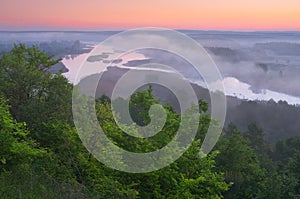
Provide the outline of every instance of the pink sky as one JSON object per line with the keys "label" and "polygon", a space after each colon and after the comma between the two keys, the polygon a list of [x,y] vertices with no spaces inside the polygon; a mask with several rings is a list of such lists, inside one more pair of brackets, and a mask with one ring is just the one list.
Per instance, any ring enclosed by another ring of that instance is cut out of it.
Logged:
{"label": "pink sky", "polygon": [[150,26],[154,26],[178,29],[182,29],[247,30],[300,30],[300,0],[254,0],[250,1],[236,0],[104,0],[23,0],[1,0],[0,15],[0,28],[3,29],[123,29]]}

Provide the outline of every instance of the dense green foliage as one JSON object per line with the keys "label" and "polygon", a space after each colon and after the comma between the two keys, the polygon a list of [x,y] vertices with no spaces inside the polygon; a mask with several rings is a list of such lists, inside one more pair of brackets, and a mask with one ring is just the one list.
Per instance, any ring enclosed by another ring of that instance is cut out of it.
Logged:
{"label": "dense green foliage", "polygon": [[[300,138],[291,138],[278,142],[275,147],[270,146],[264,138],[263,130],[252,123],[246,132],[239,131],[234,125],[230,125],[225,131],[212,153],[203,158],[199,158],[200,147],[211,118],[206,113],[208,106],[203,100],[199,100],[200,118],[198,132],[195,140],[183,156],[170,165],[157,171],[141,174],[126,173],[111,169],[99,162],[85,149],[78,136],[72,120],[71,107],[71,99],[73,86],[60,74],[52,74],[47,71],[51,66],[59,61],[33,47],[29,48],[23,45],[16,45],[11,51],[2,55],[0,61],[0,198],[214,198],[296,198],[300,196]],[[110,99],[104,96],[97,100],[95,106],[98,119],[106,134],[115,143],[128,151],[144,152],[153,151],[162,147],[172,139],[180,122],[180,115],[174,111],[170,105],[163,105],[167,114],[167,121],[161,132],[149,139],[136,139],[125,134],[114,121],[111,109]],[[148,111],[151,105],[161,102],[153,96],[151,88],[147,90],[136,92],[130,99],[130,113],[135,122],[141,125],[146,125],[149,121]]]}

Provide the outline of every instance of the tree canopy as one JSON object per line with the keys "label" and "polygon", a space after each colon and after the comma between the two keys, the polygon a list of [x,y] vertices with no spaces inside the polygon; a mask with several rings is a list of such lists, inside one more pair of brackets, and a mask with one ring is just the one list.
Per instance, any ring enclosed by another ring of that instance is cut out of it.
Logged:
{"label": "tree canopy", "polygon": [[[203,158],[199,157],[200,148],[211,118],[206,112],[209,104],[199,99],[200,118],[198,132],[195,139],[189,148],[178,160],[166,167],[156,171],[140,174],[127,173],[111,169],[94,158],[81,143],[72,119],[72,91],[73,87],[61,73],[53,74],[49,72],[49,68],[60,61],[46,54],[35,47],[28,47],[22,44],[16,46],[9,52],[3,53],[0,58],[0,198],[213,198],[298,198],[300,193],[300,142],[300,138],[291,138],[278,142],[275,146],[271,146],[265,139],[263,130],[254,124],[250,124],[248,130],[244,132],[231,125],[227,127],[213,151]],[[166,122],[161,132],[149,139],[138,139],[128,135],[120,129],[114,120],[111,107],[111,100],[106,95],[95,101],[96,115],[108,138],[118,146],[130,151],[141,152],[155,151],[167,144],[174,136],[180,123],[180,115],[169,104],[162,104],[167,114]],[[160,100],[154,97],[152,88],[143,91],[139,91],[132,95],[129,102],[131,115],[136,124],[145,125],[149,123],[149,108],[154,104],[161,104]],[[89,96],[85,96],[82,100],[89,100]],[[129,125],[125,128],[134,128]],[[117,99],[121,101],[128,99]]]}

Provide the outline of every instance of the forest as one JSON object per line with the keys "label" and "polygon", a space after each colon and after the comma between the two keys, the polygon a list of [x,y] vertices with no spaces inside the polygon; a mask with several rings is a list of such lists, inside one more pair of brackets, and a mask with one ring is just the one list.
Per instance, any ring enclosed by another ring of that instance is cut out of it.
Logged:
{"label": "forest", "polygon": [[[123,172],[111,169],[94,158],[81,142],[73,122],[72,107],[72,99],[73,85],[59,72],[54,74],[49,71],[51,67],[61,61],[41,51],[36,46],[28,47],[22,44],[17,44],[11,50],[0,55],[0,198],[123,198],[197,198],[212,199],[225,198],[250,199],[261,198],[278,199],[282,198],[289,199],[300,198],[300,137],[281,136],[277,141],[267,139],[262,128],[249,120],[248,127],[242,130],[232,123],[225,127],[222,134],[213,151],[203,158],[199,158],[199,150],[209,124],[212,119],[207,112],[208,104],[203,100],[199,100],[200,117],[197,135],[189,148],[178,160],[166,167],[153,172],[138,174]],[[95,105],[98,120],[108,138],[126,150],[138,152],[155,151],[168,143],[173,137],[180,122],[180,115],[168,104],[162,104],[167,114],[167,119],[162,131],[151,139],[132,139],[122,131],[114,121],[111,108],[111,100],[105,95],[96,100]],[[150,87],[132,95],[130,102],[130,112],[135,122],[142,125],[149,123],[148,111],[152,105],[161,103],[160,99],[155,98]]]}

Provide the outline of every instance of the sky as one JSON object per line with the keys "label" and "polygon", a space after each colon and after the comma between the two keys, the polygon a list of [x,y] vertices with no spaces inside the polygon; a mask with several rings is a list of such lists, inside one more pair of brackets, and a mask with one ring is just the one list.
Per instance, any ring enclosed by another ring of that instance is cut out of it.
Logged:
{"label": "sky", "polygon": [[59,29],[82,30],[100,30],[123,29],[145,27],[160,27],[176,29],[226,30],[300,30],[300,0],[205,0],[1,0],[0,7],[0,30],[32,30]]}

